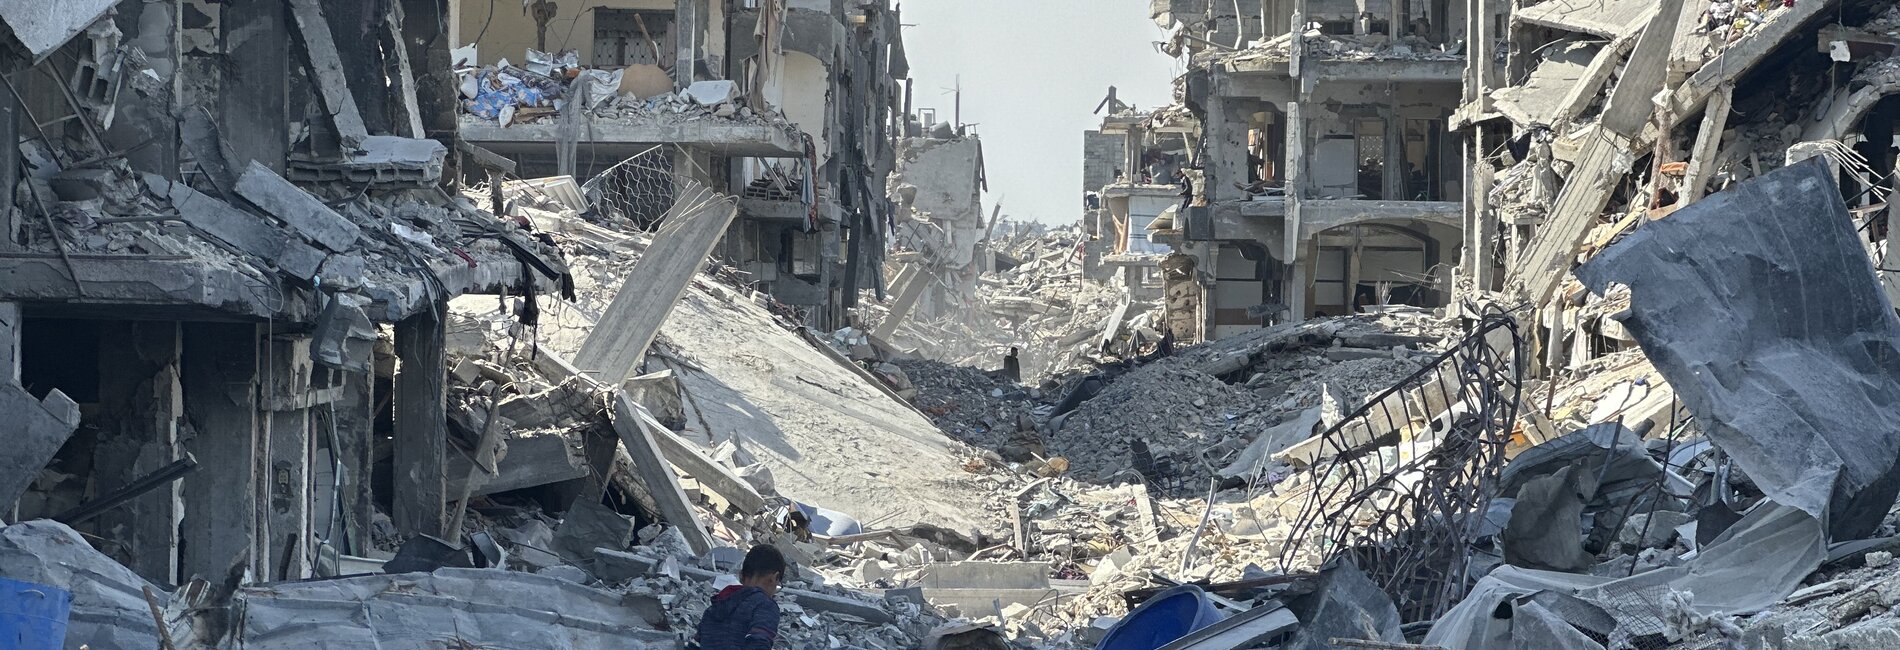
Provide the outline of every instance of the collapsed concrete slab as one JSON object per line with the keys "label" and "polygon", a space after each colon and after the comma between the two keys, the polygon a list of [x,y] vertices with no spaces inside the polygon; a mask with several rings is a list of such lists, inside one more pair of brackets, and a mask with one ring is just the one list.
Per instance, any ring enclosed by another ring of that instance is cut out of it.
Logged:
{"label": "collapsed concrete slab", "polygon": [[112,0],[74,0],[48,3],[37,0],[6,0],[0,3],[0,25],[4,26],[7,47],[22,53],[25,58],[36,64],[100,19],[118,3]]}
{"label": "collapsed concrete slab", "polygon": [[652,629],[638,611],[621,605],[621,595],[542,575],[486,569],[448,569],[426,574],[373,575],[314,582],[284,583],[240,589],[233,599],[245,614],[236,641],[245,648],[403,648],[449,646],[608,649],[675,647],[674,633]]}
{"label": "collapsed concrete slab", "polygon": [[[47,519],[12,524],[0,529],[0,577],[57,587],[72,592],[72,608],[67,630],[66,648],[155,648],[160,646],[159,634],[144,592],[154,587],[135,572],[93,549],[79,533],[64,525]],[[160,591],[160,605],[166,599]]]}
{"label": "collapsed concrete slab", "polygon": [[284,221],[290,228],[307,239],[332,251],[347,252],[360,236],[360,228],[336,213],[318,199],[287,181],[257,161],[253,161],[239,178],[235,190],[260,208]]}
{"label": "collapsed concrete slab", "polygon": [[327,255],[261,218],[238,209],[225,202],[197,191],[183,183],[172,183],[157,175],[147,174],[144,181],[155,192],[168,196],[173,206],[188,223],[216,239],[274,265],[288,276],[299,280],[308,281],[317,276]]}
{"label": "collapsed concrete slab", "polygon": [[1578,277],[1600,296],[1617,283],[1630,287],[1631,309],[1622,322],[1712,438],[1769,497],[1827,522],[1833,540],[1858,539],[1874,532],[1900,492],[1900,329],[1824,161],[1812,159],[1771,173],[1681,209],[1667,219],[1649,223],[1581,268]]}
{"label": "collapsed concrete slab", "polygon": [[612,385],[630,378],[670,311],[726,231],[738,210],[731,199],[691,182],[678,190],[678,198],[663,220],[658,234],[600,319],[599,327],[588,337],[574,358],[575,366]]}
{"label": "collapsed concrete slab", "polygon": [[6,414],[0,421],[0,440],[6,440],[4,451],[0,451],[0,503],[10,508],[38,476],[80,424],[79,406],[56,388],[43,399],[34,398],[26,389],[0,378],[0,413]]}

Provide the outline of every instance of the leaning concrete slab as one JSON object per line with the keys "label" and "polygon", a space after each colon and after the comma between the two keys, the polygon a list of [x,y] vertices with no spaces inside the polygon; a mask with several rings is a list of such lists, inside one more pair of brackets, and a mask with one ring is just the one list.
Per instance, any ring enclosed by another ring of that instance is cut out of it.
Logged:
{"label": "leaning concrete slab", "polygon": [[1654,110],[1652,99],[1664,87],[1669,51],[1673,43],[1677,19],[1682,8],[1682,0],[1664,0],[1642,33],[1594,133],[1586,142],[1582,154],[1551,209],[1548,221],[1539,229],[1519,264],[1514,265],[1512,281],[1539,305],[1562,283],[1579,245],[1609,201],[1616,184],[1615,165]]}
{"label": "leaning concrete slab", "polygon": [[35,398],[23,388],[11,382],[0,382],[0,413],[8,414],[0,420],[0,440],[6,440],[5,448],[0,448],[0,508],[10,509],[79,425],[78,405],[56,388],[43,399]]}
{"label": "leaning concrete slab", "polygon": [[738,212],[734,200],[681,177],[675,204],[663,218],[658,234],[630,274],[573,360],[575,366],[604,382],[614,385],[632,376],[667,317]]}
{"label": "leaning concrete slab", "polygon": [[350,89],[330,28],[321,10],[319,0],[291,0],[290,5],[298,28],[299,40],[310,64],[309,72],[318,92],[317,96],[325,111],[331,115],[336,131],[346,148],[354,147],[369,135]]}
{"label": "leaning concrete slab", "polygon": [[694,553],[706,553],[712,546],[711,539],[699,525],[696,514],[672,470],[662,456],[653,435],[639,414],[645,410],[635,404],[620,391],[612,395],[614,416],[612,424],[633,461],[634,469],[653,497],[663,518],[674,525],[683,535]]}
{"label": "leaning concrete slab", "polygon": [[21,52],[31,63],[36,64],[83,31],[119,3],[114,0],[62,0],[58,2],[46,2],[42,0],[0,0],[0,23],[4,24],[6,45]]}
{"label": "leaning concrete slab", "polygon": [[361,234],[358,227],[332,210],[322,202],[256,161],[252,161],[237,183],[235,191],[260,208],[282,220],[302,236],[332,251],[347,252]]}
{"label": "leaning concrete slab", "polygon": [[315,277],[327,255],[259,217],[242,211],[220,200],[196,191],[184,183],[172,183],[157,175],[146,175],[146,182],[154,191],[169,195],[173,206],[187,223],[221,241],[273,265],[291,277],[307,281]]}

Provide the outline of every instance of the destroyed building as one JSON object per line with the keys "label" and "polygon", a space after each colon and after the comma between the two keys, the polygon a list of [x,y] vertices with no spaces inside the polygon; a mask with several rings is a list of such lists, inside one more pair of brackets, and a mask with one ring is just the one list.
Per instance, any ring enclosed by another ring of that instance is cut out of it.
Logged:
{"label": "destroyed building", "polygon": [[[1874,0],[1358,3],[1155,1],[1164,53],[1186,59],[1172,105],[1137,109],[1109,94],[1083,147],[1083,221],[1064,225],[1016,223],[983,202],[986,142],[899,97],[906,64],[896,13],[881,2],[561,3],[70,1],[49,12],[0,6],[0,187],[12,188],[0,226],[0,638],[39,648],[681,647],[751,545],[772,544],[787,556],[779,645],[800,648],[1746,648],[1891,647],[1900,629],[1900,321],[1892,233],[1900,9]],[[778,257],[763,256],[761,219],[779,224]],[[807,301],[786,276],[830,293]]]}
{"label": "destroyed building", "polygon": [[[60,517],[154,584],[170,585],[194,575],[224,575],[237,557],[261,580],[312,576],[319,551],[361,555],[371,542],[373,512],[385,512],[402,534],[442,534],[448,433],[443,376],[446,302],[459,295],[553,292],[565,273],[561,256],[512,224],[438,188],[454,171],[454,95],[446,71],[447,44],[436,21],[401,9],[432,10],[426,1],[369,13],[303,1],[247,4],[73,2],[49,16],[16,7],[3,16],[11,28],[1,185],[9,189],[0,288],[0,335],[11,445],[32,451],[3,467],[7,520]],[[343,38],[372,47],[338,48]]]}
{"label": "destroyed building", "polygon": [[[1178,335],[1195,340],[1231,336],[1277,322],[1354,312],[1364,305],[1442,306],[1450,301],[1450,269],[1459,258],[1463,179],[1457,136],[1445,127],[1460,101],[1466,3],[1301,1],[1255,6],[1176,0],[1155,5],[1154,18],[1170,35],[1163,48],[1186,63],[1188,71],[1176,84],[1177,107],[1104,119],[1103,130],[1126,132],[1130,185],[1102,192],[1110,206],[1117,192],[1138,200],[1163,194],[1142,184],[1193,185],[1173,214],[1116,221],[1128,240],[1164,241],[1177,256],[1169,262],[1170,319]],[[1157,145],[1178,149],[1181,162],[1162,162]],[[1181,181],[1168,177],[1184,165]]]}
{"label": "destroyed building", "polygon": [[[841,327],[860,290],[889,284],[880,273],[885,243],[880,226],[893,217],[882,188],[894,167],[896,142],[905,132],[908,65],[896,9],[887,1],[769,0],[763,2],[618,0],[594,5],[532,1],[519,8],[476,0],[455,0],[450,9],[464,99],[462,137],[514,161],[518,178],[572,176],[590,194],[631,194],[639,204],[668,205],[677,193],[669,179],[682,178],[740,198],[740,212],[719,254],[781,302],[806,310],[809,324],[825,331]],[[571,76],[589,79],[580,97],[560,96],[560,81]]]}

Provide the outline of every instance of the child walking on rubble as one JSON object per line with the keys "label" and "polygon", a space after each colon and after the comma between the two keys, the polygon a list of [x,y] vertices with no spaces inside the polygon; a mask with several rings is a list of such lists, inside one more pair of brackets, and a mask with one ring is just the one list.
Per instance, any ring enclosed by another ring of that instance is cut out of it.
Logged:
{"label": "child walking on rubble", "polygon": [[778,632],[780,613],[775,598],[786,571],[785,558],[774,546],[758,545],[751,549],[743,560],[739,576],[740,584],[727,587],[714,596],[697,628],[694,647],[706,650],[769,650],[773,646]]}

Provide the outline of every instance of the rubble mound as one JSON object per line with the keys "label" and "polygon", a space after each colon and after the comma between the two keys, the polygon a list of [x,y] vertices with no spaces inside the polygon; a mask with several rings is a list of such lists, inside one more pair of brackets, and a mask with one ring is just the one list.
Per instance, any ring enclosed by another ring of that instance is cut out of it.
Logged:
{"label": "rubble mound", "polygon": [[932,419],[939,429],[951,437],[984,449],[999,449],[1018,428],[1019,420],[1025,418],[1039,404],[1040,390],[1026,388],[993,372],[926,359],[895,360],[918,391],[915,405]]}
{"label": "rubble mound", "polygon": [[1346,412],[1419,370],[1427,354],[1411,351],[1386,352],[1394,356],[1335,360],[1333,349],[1308,348],[1267,355],[1238,374],[1250,379],[1234,384],[1201,369],[1198,357],[1187,355],[1159,360],[1117,376],[1100,394],[1080,404],[1074,413],[1046,436],[1049,452],[1067,458],[1078,479],[1105,479],[1131,466],[1130,445],[1137,440],[1144,442],[1155,459],[1165,461],[1186,485],[1202,484],[1260,432],[1319,404],[1329,390]]}

